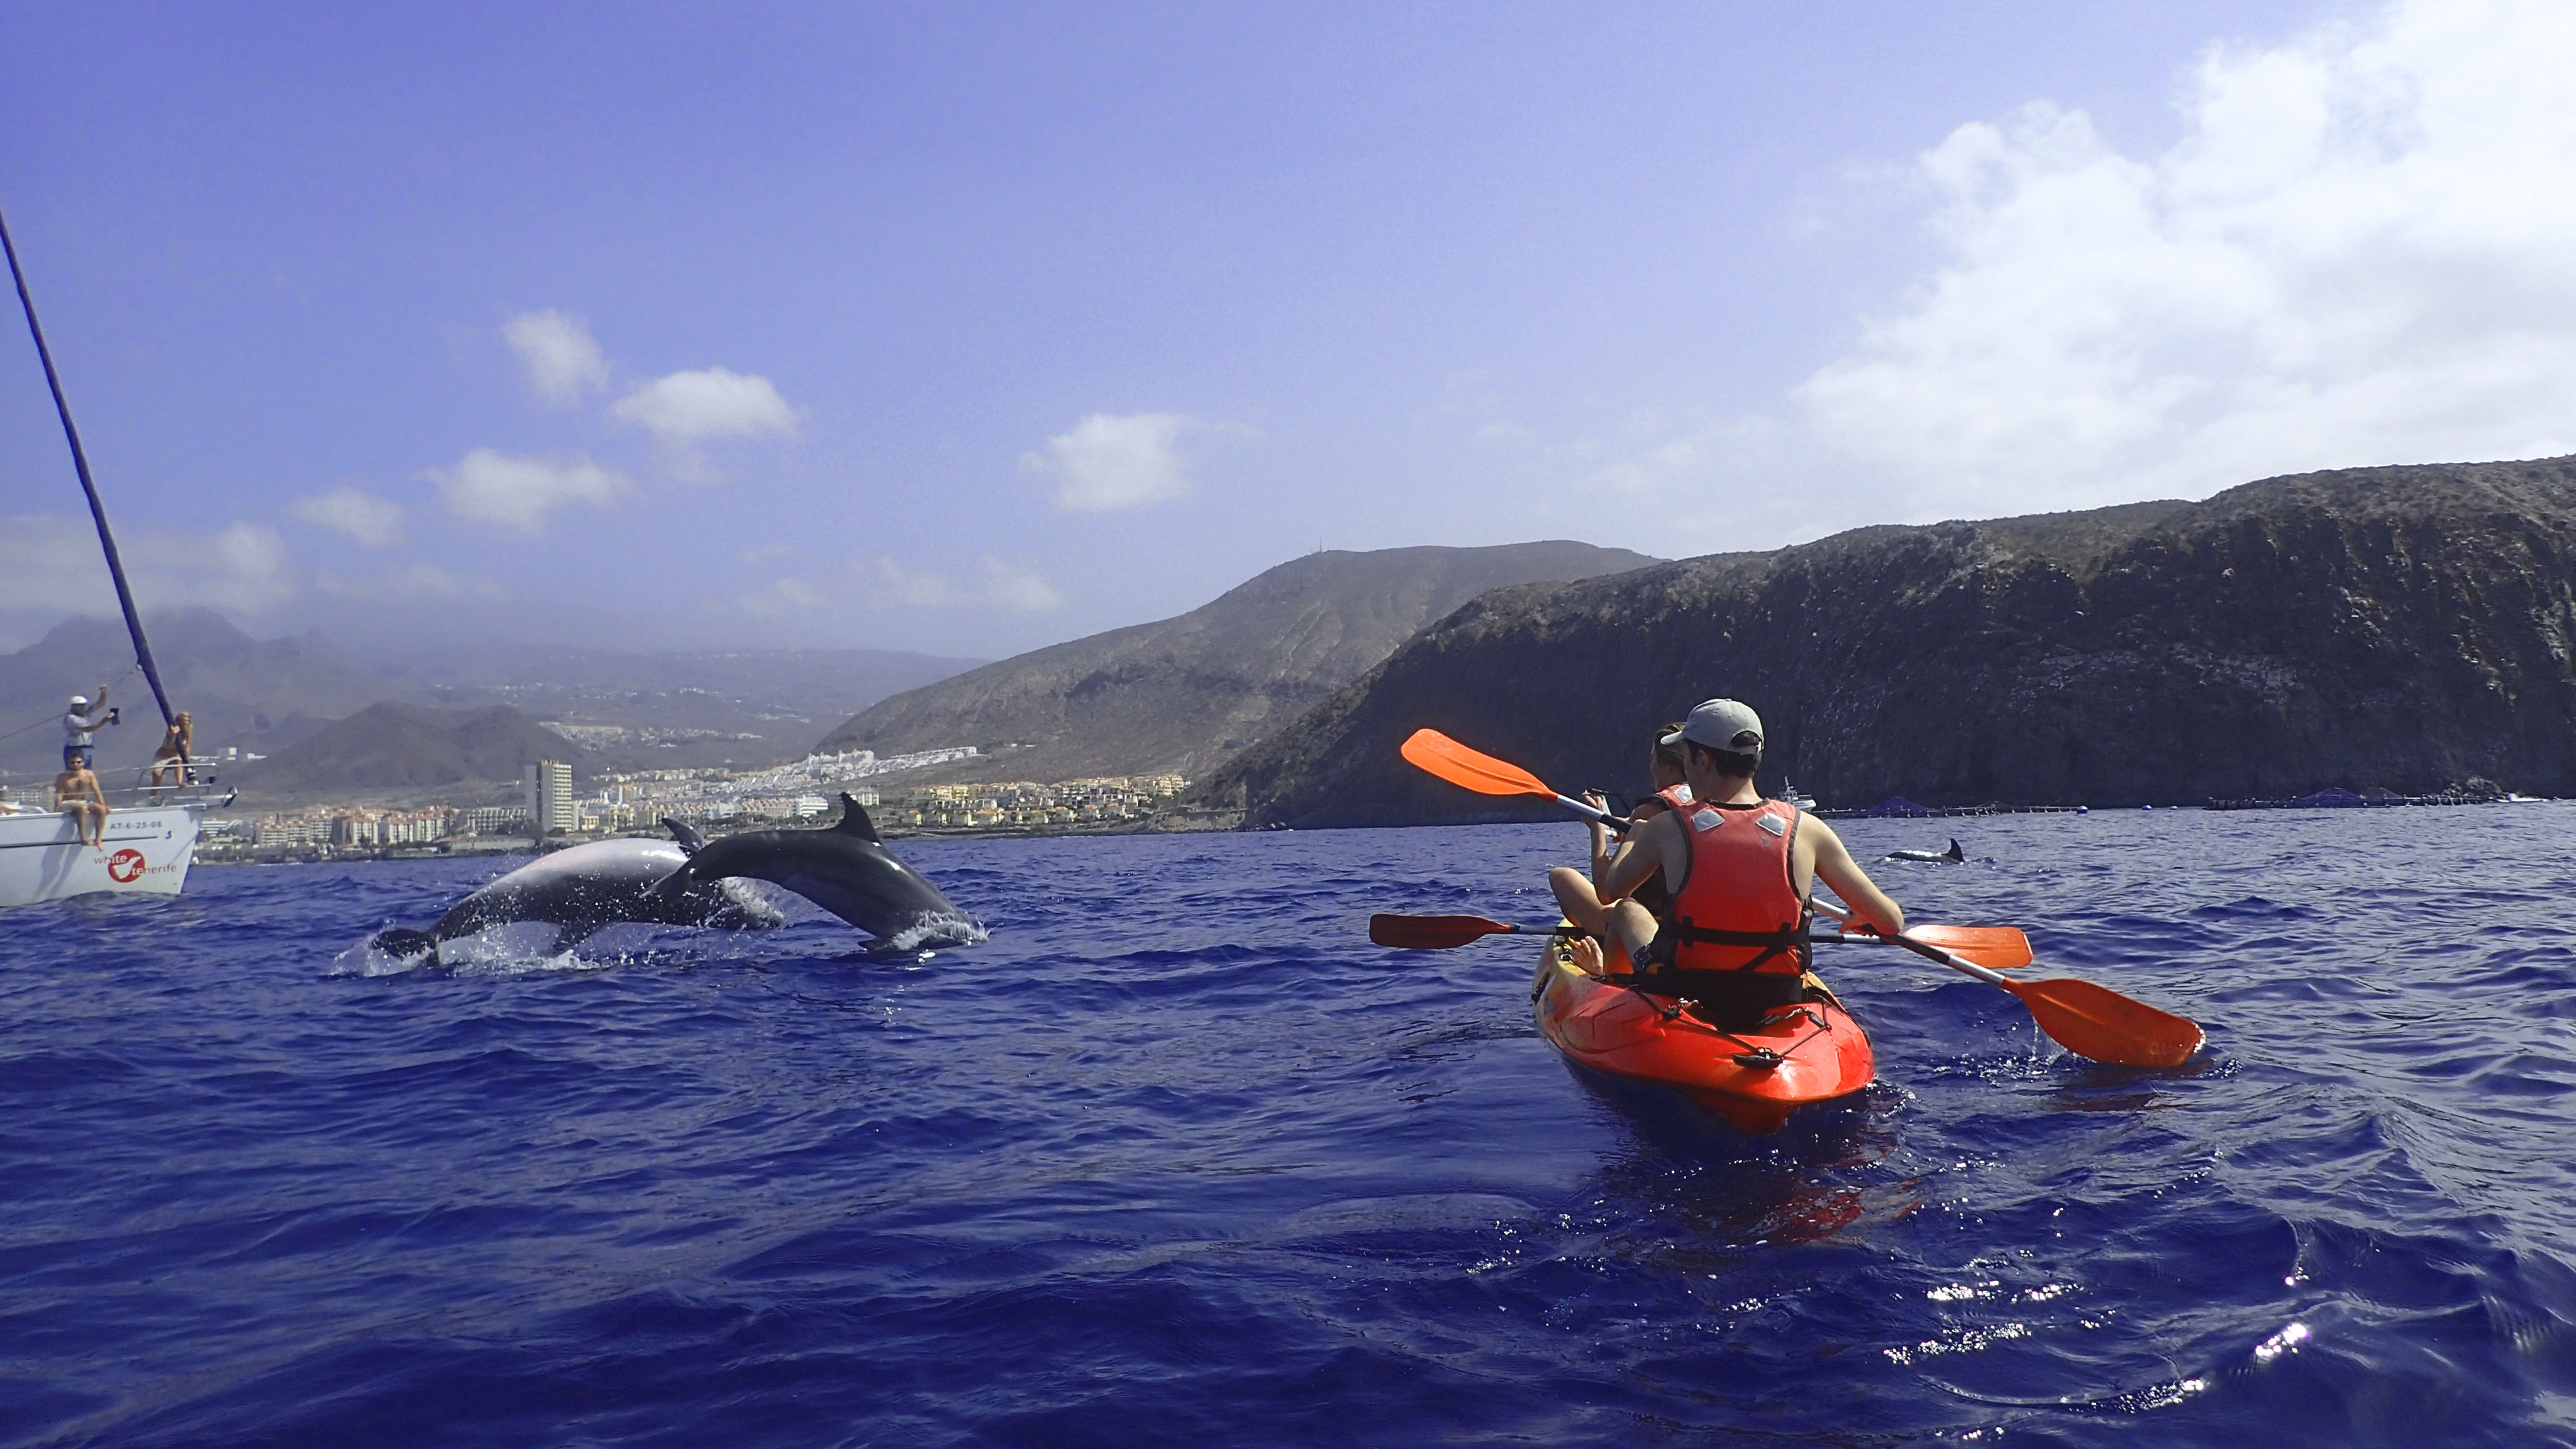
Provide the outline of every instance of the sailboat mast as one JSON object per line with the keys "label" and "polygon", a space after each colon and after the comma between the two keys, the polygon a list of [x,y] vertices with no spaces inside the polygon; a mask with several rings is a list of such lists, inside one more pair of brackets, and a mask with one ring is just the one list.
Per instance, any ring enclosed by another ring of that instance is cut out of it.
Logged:
{"label": "sailboat mast", "polygon": [[4,250],[46,376],[101,543],[139,666],[149,683],[166,725],[176,721],[146,636],[87,459],[47,345],[14,246],[6,228],[5,217],[0,217],[0,250]]}

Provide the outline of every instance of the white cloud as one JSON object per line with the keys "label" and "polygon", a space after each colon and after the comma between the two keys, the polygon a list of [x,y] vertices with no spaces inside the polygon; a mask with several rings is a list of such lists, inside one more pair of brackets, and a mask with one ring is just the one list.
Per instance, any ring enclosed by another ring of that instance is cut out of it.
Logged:
{"label": "white cloud", "polygon": [[2212,49],[2194,70],[2181,105],[2184,135],[2162,154],[2138,160],[2113,150],[2080,112],[2033,103],[2001,125],[1967,124],[1919,160],[1918,179],[1938,201],[1935,230],[1950,258],[1899,314],[1866,324],[1857,352],[1818,371],[1796,393],[1823,451],[1858,458],[1913,490],[1916,509],[1962,514],[2208,492],[2266,474],[2346,465],[2539,456],[2576,451],[2576,84],[2576,8],[2548,0],[2407,0],[2363,25],[2327,26],[2285,44]]}
{"label": "white cloud", "polygon": [[[237,522],[212,535],[128,531],[120,536],[120,550],[139,605],[147,611],[190,606],[210,607],[245,617],[256,617],[292,599],[297,592],[291,550],[273,528]],[[85,517],[39,515],[0,520],[0,532],[12,541],[12,566],[0,570],[0,614],[25,620],[81,613],[114,615],[119,608],[92,523]]]}
{"label": "white cloud", "polygon": [[1181,498],[1191,491],[1188,463],[1177,445],[1184,431],[1209,426],[1180,413],[1142,413],[1127,415],[1093,414],[1082,419],[1072,430],[1049,439],[1043,451],[1024,454],[1020,464],[1031,473],[1060,480],[1055,500],[1060,508],[1076,511],[1110,511]]}
{"label": "white cloud", "polygon": [[559,458],[509,457],[488,449],[476,449],[451,468],[428,470],[423,476],[438,485],[448,508],[458,516],[534,534],[542,532],[550,510],[572,504],[606,507],[632,486],[625,476],[592,463],[586,456]]}
{"label": "white cloud", "polygon": [[341,533],[368,547],[382,547],[398,540],[405,512],[398,504],[355,489],[344,487],[319,496],[294,501],[287,506],[288,515],[304,522]]}
{"label": "white cloud", "polygon": [[662,442],[679,446],[706,441],[788,435],[794,431],[798,417],[767,378],[717,368],[673,373],[636,388],[610,407],[613,417],[648,428]]}
{"label": "white cloud", "polygon": [[316,574],[316,587],[320,592],[334,596],[378,600],[450,600],[477,599],[497,601],[508,598],[507,591],[494,581],[484,577],[458,574],[426,561],[416,561],[410,564],[376,569],[350,578],[323,571]]}
{"label": "white cloud", "polygon": [[1042,576],[986,555],[971,575],[962,577],[912,567],[884,557],[855,559],[846,570],[818,581],[798,576],[778,577],[739,601],[744,610],[765,617],[795,617],[823,611],[923,609],[1019,614],[1042,613],[1062,606],[1066,597]]}
{"label": "white cloud", "polygon": [[582,318],[550,309],[513,316],[504,326],[504,337],[525,365],[527,387],[537,398],[556,406],[573,406],[589,391],[605,391],[609,381],[609,368],[603,353]]}

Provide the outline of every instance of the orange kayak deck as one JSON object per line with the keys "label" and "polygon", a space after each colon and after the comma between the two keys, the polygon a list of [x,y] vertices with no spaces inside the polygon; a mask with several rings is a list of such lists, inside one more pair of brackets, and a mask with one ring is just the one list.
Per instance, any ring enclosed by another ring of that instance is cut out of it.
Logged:
{"label": "orange kayak deck", "polygon": [[1851,1095],[1874,1081],[1874,1057],[1865,1033],[1836,1000],[1811,1001],[1780,1009],[1754,1030],[1729,1034],[1688,1015],[1666,1016],[1677,1004],[1586,973],[1575,965],[1570,941],[1550,937],[1542,952],[1534,993],[1537,1022],[1549,1041],[1572,1062],[1609,1075],[1670,1086],[1750,1135],[1777,1131],[1798,1107]]}

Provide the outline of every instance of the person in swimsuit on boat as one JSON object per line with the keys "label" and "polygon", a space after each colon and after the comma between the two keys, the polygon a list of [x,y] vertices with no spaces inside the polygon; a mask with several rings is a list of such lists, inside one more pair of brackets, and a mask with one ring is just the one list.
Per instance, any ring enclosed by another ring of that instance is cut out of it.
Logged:
{"label": "person in swimsuit on boat", "polygon": [[[1752,785],[1764,741],[1760,717],[1740,702],[1715,698],[1701,703],[1666,741],[1680,748],[1696,804],[1658,814],[1633,831],[1629,847],[1614,862],[1598,893],[1609,904],[1606,934],[1621,943],[1642,974],[1666,978],[1672,995],[1695,1001],[1722,1020],[1747,1021],[1820,988],[1807,973],[1809,899],[1819,878],[1851,908],[1853,926],[1892,934],[1904,930],[1903,910],[1868,878],[1830,827],[1785,802],[1765,800]],[[1657,871],[1672,894],[1663,912],[1650,911],[1631,897]],[[1598,970],[1598,948],[1576,954],[1587,969]]]}
{"label": "person in swimsuit on boat", "polygon": [[104,823],[109,811],[96,777],[83,761],[68,766],[53,782],[53,802],[55,810],[73,817],[81,845],[103,846]]}
{"label": "person in swimsuit on boat", "polygon": [[[1598,885],[1608,877],[1616,855],[1626,853],[1636,825],[1693,800],[1679,745],[1666,745],[1665,737],[1677,737],[1684,724],[1676,721],[1654,731],[1648,766],[1655,790],[1637,802],[1629,817],[1631,829],[1613,852],[1610,828],[1598,821],[1589,822],[1591,842],[1591,868],[1589,876],[1570,867],[1555,867],[1548,876],[1550,888],[1567,920],[1597,934],[1604,928],[1608,907],[1598,893]],[[1660,875],[1654,875],[1632,893],[1650,910],[1659,912],[1666,899]],[[1605,810],[1608,802],[1597,792],[1584,792],[1582,801]]]}
{"label": "person in swimsuit on boat", "polygon": [[190,781],[193,736],[192,715],[182,710],[168,726],[151,762],[150,785],[157,787],[162,784],[165,768],[171,776],[173,784],[185,785]]}

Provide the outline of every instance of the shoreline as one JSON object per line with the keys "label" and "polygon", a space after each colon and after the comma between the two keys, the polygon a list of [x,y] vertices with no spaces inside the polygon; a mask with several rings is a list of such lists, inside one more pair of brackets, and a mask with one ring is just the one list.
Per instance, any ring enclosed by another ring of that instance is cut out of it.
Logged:
{"label": "shoreline", "polygon": [[[303,863],[338,863],[433,860],[486,856],[549,854],[583,844],[612,839],[669,839],[663,832],[629,832],[540,840],[531,837],[467,836],[436,842],[363,847],[302,844],[267,847],[199,844],[191,862],[195,868]],[[1198,823],[1193,814],[1122,821],[1000,827],[917,828],[887,829],[879,832],[886,843],[958,840],[1035,839],[1235,832],[1236,824]]]}

